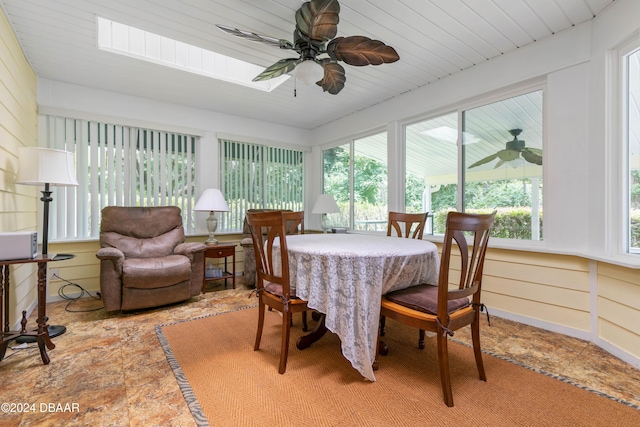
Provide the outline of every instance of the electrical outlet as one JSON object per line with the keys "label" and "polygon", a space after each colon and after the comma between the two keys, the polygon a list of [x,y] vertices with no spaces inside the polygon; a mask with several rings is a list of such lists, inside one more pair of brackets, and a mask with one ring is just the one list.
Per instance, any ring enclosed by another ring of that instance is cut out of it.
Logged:
{"label": "electrical outlet", "polygon": [[48,269],[48,277],[49,281],[58,280],[59,274],[59,269],[55,268],[50,268],[52,269]]}

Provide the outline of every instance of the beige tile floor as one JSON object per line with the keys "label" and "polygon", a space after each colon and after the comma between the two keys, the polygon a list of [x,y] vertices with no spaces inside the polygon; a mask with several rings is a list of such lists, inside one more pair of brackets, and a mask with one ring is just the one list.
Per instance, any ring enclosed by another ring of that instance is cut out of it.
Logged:
{"label": "beige tile floor", "polygon": [[[19,413],[0,413],[0,426],[196,426],[157,339],[155,326],[255,304],[255,299],[249,297],[251,291],[239,285],[237,290],[225,289],[222,285],[187,302],[157,309],[125,314],[107,314],[101,309],[89,312],[70,312],[65,310],[66,301],[52,303],[47,306],[50,323],[66,325],[69,331],[53,339],[57,347],[49,352],[51,363],[43,366],[36,346],[20,351],[7,350],[6,358],[0,364],[0,402],[13,403],[36,411]],[[565,378],[640,406],[640,371],[625,363],[590,343],[492,316],[490,328],[483,319],[483,349]],[[85,298],[71,304],[68,309],[79,311],[103,307],[100,301]],[[454,338],[463,341],[469,341],[469,334],[458,330]],[[29,326],[35,321],[32,315]]]}

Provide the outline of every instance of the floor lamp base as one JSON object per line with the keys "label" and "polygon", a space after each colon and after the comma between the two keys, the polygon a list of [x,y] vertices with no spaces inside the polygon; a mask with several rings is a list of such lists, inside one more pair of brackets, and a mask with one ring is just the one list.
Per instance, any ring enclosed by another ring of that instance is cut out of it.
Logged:
{"label": "floor lamp base", "polygon": [[[48,330],[50,338],[53,338],[63,334],[66,332],[66,327],[62,325],[49,325]],[[24,336],[16,338],[16,342],[19,344],[24,343],[33,343],[37,341],[35,336]]]}

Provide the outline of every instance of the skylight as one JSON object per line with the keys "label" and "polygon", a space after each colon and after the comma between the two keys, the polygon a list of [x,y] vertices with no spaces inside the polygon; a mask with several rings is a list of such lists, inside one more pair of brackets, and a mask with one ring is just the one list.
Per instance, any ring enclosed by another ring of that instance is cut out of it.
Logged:
{"label": "skylight", "polygon": [[265,81],[253,82],[252,79],[263,71],[265,68],[239,60],[136,28],[97,16],[98,40],[98,48],[103,50],[196,74],[269,92],[273,90],[290,77],[285,75]]}

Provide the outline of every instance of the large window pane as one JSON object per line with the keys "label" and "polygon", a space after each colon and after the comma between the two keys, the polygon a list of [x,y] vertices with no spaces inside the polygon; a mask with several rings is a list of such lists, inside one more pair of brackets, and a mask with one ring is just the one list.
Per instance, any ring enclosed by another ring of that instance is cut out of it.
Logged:
{"label": "large window pane", "polygon": [[405,131],[406,152],[405,201],[405,209],[407,213],[429,212],[426,232],[434,234],[444,234],[445,220],[448,211],[456,210],[458,195],[457,175],[458,163],[458,150],[457,146],[458,132],[458,126],[457,113],[453,113],[406,126]]}
{"label": "large window pane", "polygon": [[385,231],[388,217],[388,197],[387,146],[387,136],[385,132],[354,141],[354,173],[353,177],[354,230]]}
{"label": "large window pane", "polygon": [[98,238],[102,209],[107,206],[160,206],[173,205],[181,208],[185,228],[188,233],[195,230],[192,208],[194,202],[195,180],[196,136],[79,119],[50,116],[46,116],[43,144],[49,147],[75,152],[78,187],[58,187],[55,191],[49,234],[52,240]]}
{"label": "large window pane", "polygon": [[489,212],[495,209],[498,211],[492,233],[495,237],[518,239],[540,240],[542,236],[542,145],[543,138],[542,119],[543,91],[538,91],[490,104],[463,112],[462,128],[463,132],[464,186],[464,212]]}
{"label": "large window pane", "polygon": [[627,94],[626,98],[627,108],[627,131],[628,157],[629,203],[628,229],[629,251],[635,253],[640,253],[640,51],[635,51],[627,57]]}
{"label": "large window pane", "polygon": [[243,227],[245,212],[249,209],[287,209],[295,211],[303,210],[303,171],[303,151],[287,149],[227,140],[220,140],[220,153],[221,189],[230,208],[230,212],[220,214],[219,230],[228,232],[241,231]]}
{"label": "large window pane", "polygon": [[351,143],[329,149],[323,150],[323,192],[334,196],[341,210],[340,214],[327,214],[327,227],[348,227],[357,230],[380,231],[386,230],[388,207],[387,137],[386,132],[377,134],[355,140]]}
{"label": "large window pane", "polygon": [[323,193],[332,195],[340,208],[341,212],[336,214],[327,214],[326,219],[326,223],[327,227],[350,227],[350,222],[349,217],[351,196],[350,187],[350,144],[340,146],[323,151]]}

